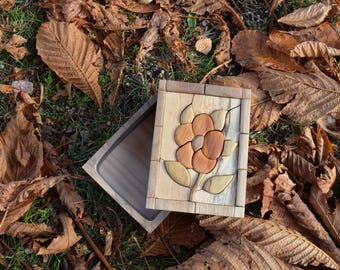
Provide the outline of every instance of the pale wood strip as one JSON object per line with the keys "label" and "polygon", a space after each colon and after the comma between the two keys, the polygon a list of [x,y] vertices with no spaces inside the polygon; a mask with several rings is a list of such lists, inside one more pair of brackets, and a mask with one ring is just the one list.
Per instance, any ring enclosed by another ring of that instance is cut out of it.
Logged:
{"label": "pale wood strip", "polygon": [[[152,147],[151,160],[154,161],[160,160],[160,155],[162,139],[162,133],[163,127],[161,126],[154,126],[153,138]],[[141,138],[135,138],[138,139],[143,139]]]}
{"label": "pale wood strip", "polygon": [[173,81],[169,80],[167,81],[166,90],[168,92],[174,92],[192,94],[204,94],[204,84],[190,83],[178,81]]}
{"label": "pale wood strip", "polygon": [[188,201],[173,200],[167,199],[162,199],[156,198],[155,203],[155,208],[159,210],[175,211],[178,212],[194,213],[195,209],[195,203]]}
{"label": "pale wood strip", "polygon": [[244,207],[245,205],[246,192],[247,174],[247,169],[239,169],[238,172],[237,187],[236,206]]}
{"label": "pale wood strip", "polygon": [[250,115],[250,106],[251,102],[250,99],[242,99],[241,103],[241,107],[240,124],[240,133],[249,133]]}
{"label": "pale wood strip", "polygon": [[198,214],[218,215],[219,216],[229,216],[233,217],[234,215],[235,207],[231,205],[216,205],[204,203],[196,203],[195,213]]}
{"label": "pale wood strip", "polygon": [[[155,201],[156,199],[154,197],[147,197],[146,202],[146,208],[149,209],[155,209]],[[148,191],[148,196],[149,196],[149,192]]]}
{"label": "pale wood strip", "polygon": [[245,215],[245,209],[244,207],[240,207],[236,206],[235,209],[234,217],[236,217],[243,218]]}
{"label": "pale wood strip", "polygon": [[160,80],[159,83],[158,91],[166,91],[166,89],[167,81],[165,80]]}
{"label": "pale wood strip", "polygon": [[165,91],[158,91],[157,96],[156,116],[155,121],[155,125],[161,126],[163,123],[165,107]]}
{"label": "pale wood strip", "polygon": [[242,94],[243,92],[243,94],[242,98],[245,99],[251,99],[251,90],[249,89],[243,89]]}
{"label": "pale wood strip", "polygon": [[236,98],[241,99],[243,95],[243,89],[241,88],[230,87],[224,86],[215,85],[207,84],[205,88],[205,94],[208,95],[214,96],[225,97]]}
{"label": "pale wood strip", "polygon": [[[156,191],[157,179],[159,179],[160,172],[159,174],[160,169],[159,165],[159,161],[151,161],[150,164],[149,177],[148,184],[147,197],[153,198],[156,197]],[[151,206],[150,208],[152,208]]]}
{"label": "pale wood strip", "polygon": [[239,139],[239,151],[238,164],[238,168],[241,169],[247,169],[248,153],[248,146],[249,138],[249,134],[240,134]]}

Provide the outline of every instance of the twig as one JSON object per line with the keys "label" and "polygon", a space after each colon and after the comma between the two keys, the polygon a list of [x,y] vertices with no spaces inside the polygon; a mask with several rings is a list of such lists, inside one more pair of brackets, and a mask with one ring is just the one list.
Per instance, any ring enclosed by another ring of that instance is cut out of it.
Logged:
{"label": "twig", "polygon": [[168,250],[170,254],[176,262],[178,265],[182,263],[177,259],[177,258],[173,252],[172,250],[164,239],[161,235],[157,229],[156,232],[158,236],[162,242],[163,244]]}
{"label": "twig", "polygon": [[224,1],[220,1],[221,4],[229,11],[233,14],[237,22],[242,29],[245,30],[247,29],[247,27],[243,21],[240,16],[229,4]]}
{"label": "twig", "polygon": [[[140,252],[142,252],[141,246],[140,246],[138,241],[136,237],[134,236],[132,236],[133,240],[135,241],[138,248],[139,248]],[[146,258],[144,256],[143,258],[149,270],[152,270]]]}
{"label": "twig", "polygon": [[6,247],[6,249],[7,249],[15,256],[19,263],[23,265],[27,270],[33,270],[25,261],[21,260],[14,250],[3,241],[1,237],[0,240],[0,241],[2,245]]}
{"label": "twig", "polygon": [[219,69],[224,66],[228,64],[233,60],[230,59],[225,62],[217,66],[212,69],[204,76],[200,82],[202,84],[204,84],[208,78],[210,76],[216,73],[218,70]]}
{"label": "twig", "polygon": [[76,224],[86,240],[89,244],[97,256],[103,264],[106,270],[112,270],[111,266],[110,265],[103,254],[100,250],[96,245],[92,239],[88,234],[83,226],[79,220],[72,214],[73,215],[71,215]]}
{"label": "twig", "polygon": [[121,252],[120,248],[118,246],[118,251],[122,266],[123,270],[127,270],[126,269],[123,258]]}

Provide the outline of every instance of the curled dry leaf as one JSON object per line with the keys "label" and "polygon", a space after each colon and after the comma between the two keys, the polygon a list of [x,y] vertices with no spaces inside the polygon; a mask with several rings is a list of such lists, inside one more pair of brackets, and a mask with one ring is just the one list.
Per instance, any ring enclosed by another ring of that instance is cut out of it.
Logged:
{"label": "curled dry leaf", "polygon": [[314,71],[308,74],[283,72],[266,68],[257,69],[261,85],[264,90],[268,91],[271,96],[273,101],[279,104],[287,104],[280,113],[288,115],[293,120],[305,124],[310,124],[329,112],[336,112],[340,110],[340,84],[331,78],[319,71]]}
{"label": "curled dry leaf", "polygon": [[78,218],[82,218],[84,213],[84,209],[85,207],[83,198],[81,196],[75,188],[74,184],[68,183],[63,182],[56,185],[56,188],[59,195],[59,198],[61,202],[74,216]]}
{"label": "curled dry leaf", "polygon": [[241,219],[229,217],[210,216],[200,216],[200,225],[216,234],[219,234],[226,230],[230,232],[235,232],[249,240],[264,248],[274,256],[279,258],[284,261],[294,265],[306,266],[310,264],[314,266],[322,265],[334,269],[338,269],[338,264],[326,253],[308,240],[300,234],[283,226],[270,221],[251,217],[246,217]]}
{"label": "curled dry leaf", "polygon": [[204,15],[206,13],[212,14],[217,11],[221,10],[223,7],[223,3],[222,5],[221,0],[197,0],[199,1],[195,1],[195,3],[189,7],[184,9],[189,13],[192,13],[200,15]]}
{"label": "curled dry leaf", "polygon": [[337,113],[331,113],[327,114],[320,118],[319,118],[317,122],[321,127],[324,130],[329,134],[332,136],[333,136],[338,139],[340,139],[340,114],[339,112]]}
{"label": "curled dry leaf", "polygon": [[232,47],[231,51],[235,56],[237,62],[248,69],[254,69],[265,66],[284,71],[302,71],[305,69],[298,64],[291,58],[287,55],[279,51],[275,51],[267,45],[268,37],[259,31],[253,30],[244,30],[237,33],[237,35],[233,38],[232,43]]}
{"label": "curled dry leaf", "polygon": [[204,37],[198,37],[198,39],[195,44],[195,50],[206,55],[211,51],[212,45],[212,40],[210,38]]}
{"label": "curled dry leaf", "polygon": [[316,58],[328,56],[339,56],[340,54],[340,50],[335,48],[329,47],[324,43],[315,41],[305,41],[295,46],[290,52],[290,56],[292,57],[296,57],[305,58],[305,57],[312,58]]}
{"label": "curled dry leaf", "polygon": [[215,61],[217,65],[222,65],[220,64],[226,63],[231,59],[230,54],[231,46],[231,42],[230,31],[228,26],[223,17],[215,13],[214,18],[216,21],[217,25],[216,26],[220,31],[221,32],[219,38],[218,44],[216,46],[214,53],[215,57]]}
{"label": "curled dry leaf", "polygon": [[234,87],[246,88],[251,89],[251,111],[250,130],[261,130],[266,128],[278,120],[282,106],[273,102],[267,92],[263,90],[259,87],[259,81],[258,76],[254,73],[243,73],[237,76],[218,76],[213,80],[209,82],[213,84],[224,85]]}
{"label": "curled dry leaf", "polygon": [[60,213],[60,220],[62,224],[63,228],[63,233],[52,240],[52,242],[46,247],[42,247],[38,250],[37,255],[44,255],[55,254],[63,252],[67,250],[81,239],[82,238],[75,233],[73,226],[73,220],[68,216],[64,213]]}
{"label": "curled dry leaf", "polygon": [[6,184],[0,184],[0,217],[1,223],[0,230],[0,234],[6,233],[8,226],[17,221],[31,206],[34,201],[37,197],[41,197],[51,188],[58,183],[64,180],[65,176],[61,175],[61,176],[45,178],[39,178],[32,180],[27,180],[11,182]]}
{"label": "curled dry leaf", "polygon": [[0,51],[5,50],[11,54],[17,61],[22,59],[27,55],[29,54],[28,50],[24,47],[23,46],[27,41],[26,39],[19,35],[15,34],[13,34],[11,38],[7,41],[4,40],[3,34],[1,30],[0,31]]}
{"label": "curled dry leaf", "polygon": [[331,9],[331,5],[326,4],[322,3],[317,3],[315,4],[305,8],[300,8],[285,16],[279,19],[278,22],[283,23],[288,25],[292,25],[298,27],[304,27],[306,28],[317,25],[323,22],[326,17],[327,17],[328,13]]}
{"label": "curled dry leaf", "polygon": [[38,53],[46,64],[60,77],[78,88],[88,95],[101,107],[102,103],[101,89],[98,83],[98,71],[94,64],[98,60],[98,55],[95,46],[87,36],[73,24],[51,21],[52,22],[45,23],[41,26],[36,37],[37,41],[37,47]]}
{"label": "curled dry leaf", "polygon": [[274,256],[271,253],[261,246],[236,233],[231,234],[224,234],[220,236],[212,243],[202,249],[197,251],[197,253],[179,266],[167,268],[169,270],[173,270],[177,269],[181,270],[204,269],[220,270],[227,269],[261,270],[262,269],[274,270],[281,269],[301,269],[301,268],[293,266]]}
{"label": "curled dry leaf", "polygon": [[143,250],[142,256],[165,256],[170,255],[169,247],[172,250],[174,250],[180,246],[184,246],[188,248],[192,248],[199,244],[205,238],[205,234],[204,230],[200,227],[198,225],[194,215],[189,214],[177,213],[171,213],[158,227],[154,232],[148,235],[149,239],[151,240],[144,251]]}
{"label": "curled dry leaf", "polygon": [[44,237],[52,235],[55,231],[54,230],[51,226],[46,225],[45,223],[37,224],[28,223],[20,222],[14,222],[9,226],[7,232],[6,230],[6,234],[11,236],[14,237],[19,237],[21,238],[27,236],[34,238],[39,237]]}

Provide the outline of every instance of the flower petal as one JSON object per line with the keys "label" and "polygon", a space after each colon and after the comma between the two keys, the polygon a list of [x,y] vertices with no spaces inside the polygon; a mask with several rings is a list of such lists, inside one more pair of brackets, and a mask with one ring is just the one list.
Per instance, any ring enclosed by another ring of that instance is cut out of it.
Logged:
{"label": "flower petal", "polygon": [[203,144],[202,151],[205,156],[210,159],[217,159],[221,154],[223,149],[224,143],[224,136],[222,132],[214,130],[209,132],[205,135]]}
{"label": "flower petal", "polygon": [[176,152],[176,160],[178,161],[187,168],[190,169],[192,168],[192,159],[194,152],[193,148],[192,150],[191,142],[189,142],[180,147],[178,149]]}
{"label": "flower petal", "polygon": [[196,152],[195,153],[192,160],[194,170],[199,173],[206,174],[213,170],[216,165],[216,160],[212,160],[207,158],[202,152],[202,150],[200,150]]}
{"label": "flower petal", "polygon": [[194,138],[194,132],[193,134],[192,124],[183,124],[179,126],[178,126],[175,132],[175,141],[178,146],[181,146],[190,141]]}
{"label": "flower petal", "polygon": [[213,130],[214,128],[213,120],[212,119],[209,115],[204,113],[205,114],[200,114],[195,117],[192,124],[193,131],[195,135],[204,135],[209,131]]}

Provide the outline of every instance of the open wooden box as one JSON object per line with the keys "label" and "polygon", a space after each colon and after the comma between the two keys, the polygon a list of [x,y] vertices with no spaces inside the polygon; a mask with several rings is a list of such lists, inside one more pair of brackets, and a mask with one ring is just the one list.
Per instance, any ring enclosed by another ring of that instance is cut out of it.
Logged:
{"label": "open wooden box", "polygon": [[247,171],[247,166],[251,91],[248,89],[234,88],[222,86],[187,83],[175,81],[161,81],[159,86],[153,143],[147,200],[147,208],[174,211],[225,216],[243,217],[244,213]]}

